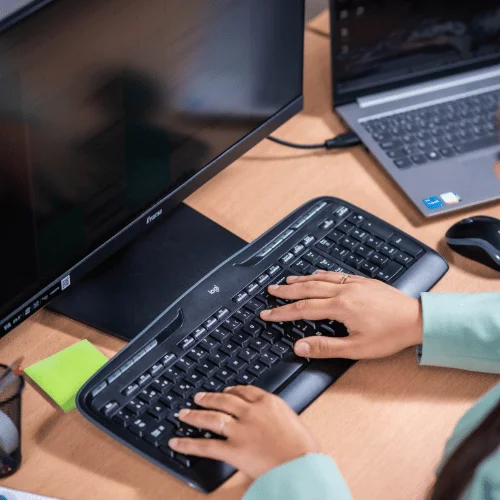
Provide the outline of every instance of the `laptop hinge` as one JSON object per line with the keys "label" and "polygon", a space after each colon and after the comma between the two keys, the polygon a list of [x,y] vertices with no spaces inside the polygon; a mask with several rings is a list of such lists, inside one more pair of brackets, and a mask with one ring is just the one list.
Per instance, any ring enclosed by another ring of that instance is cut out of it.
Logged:
{"label": "laptop hinge", "polygon": [[493,70],[491,67],[486,70],[476,71],[459,78],[456,76],[432,81],[421,84],[409,86],[393,90],[359,98],[357,100],[358,105],[362,108],[368,108],[382,105],[418,96],[424,95],[459,86],[482,81],[497,77],[500,77],[500,67],[496,66]]}

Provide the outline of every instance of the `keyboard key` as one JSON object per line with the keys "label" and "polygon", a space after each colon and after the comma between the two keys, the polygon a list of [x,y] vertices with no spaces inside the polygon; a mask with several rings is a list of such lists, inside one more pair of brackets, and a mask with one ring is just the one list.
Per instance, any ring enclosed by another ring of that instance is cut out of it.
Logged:
{"label": "keyboard key", "polygon": [[164,371],[164,365],[161,363],[156,363],[154,364],[153,364],[149,371],[150,375],[154,378],[156,377]]}
{"label": "keyboard key", "polygon": [[319,228],[323,230],[327,230],[333,228],[336,222],[332,219],[331,218],[324,220],[319,226]]}
{"label": "keyboard key", "polygon": [[[216,339],[210,336],[206,338],[201,341],[198,347],[202,348],[209,353],[212,354],[217,351],[218,347],[220,344]],[[205,359],[206,358],[198,358],[198,362],[199,362]]]}
{"label": "keyboard key", "polygon": [[323,258],[317,263],[317,267],[324,270],[330,270],[334,264],[331,260],[324,258]]}
{"label": "keyboard key", "polygon": [[168,393],[161,398],[161,403],[166,406],[171,410],[177,408],[179,405],[180,399],[176,394],[172,393]]}
{"label": "keyboard key", "polygon": [[226,308],[222,308],[218,311],[217,311],[216,315],[215,315],[218,321],[222,321],[225,317],[229,315],[230,311]]}
{"label": "keyboard key", "polygon": [[185,338],[177,344],[181,349],[185,350],[194,345],[195,341],[195,340],[193,337],[189,336]]}
{"label": "keyboard key", "polygon": [[[194,361],[193,367],[191,367],[190,366],[189,373],[193,372],[191,368],[195,369],[194,368],[196,363],[198,363],[207,359],[209,354],[205,348],[202,348],[202,343],[199,344],[199,345],[191,349],[188,354],[189,358]],[[214,340],[212,340],[212,342],[217,342]]]}
{"label": "keyboard key", "polygon": [[282,358],[290,352],[291,348],[286,344],[280,341],[271,348],[271,352]]}
{"label": "keyboard key", "polygon": [[127,427],[136,417],[129,411],[125,409],[121,409],[123,410],[118,411],[113,418],[113,421],[116,422],[123,427]]}
{"label": "keyboard key", "polygon": [[[196,366],[196,362],[191,359],[186,357],[181,359],[177,362],[175,366],[179,369],[188,374],[189,374],[194,370]],[[168,375],[166,375],[167,377],[168,379]]]}
{"label": "keyboard key", "polygon": [[223,368],[217,372],[215,376],[218,379],[222,382],[227,386],[229,386],[235,380],[237,376],[235,372],[227,368]]}
{"label": "keyboard key", "polygon": [[158,404],[154,404],[149,410],[148,413],[154,417],[158,420],[161,420],[166,417],[169,411],[167,407],[160,403],[156,403]]}
{"label": "keyboard key", "polygon": [[233,314],[233,317],[242,323],[243,325],[248,323],[255,318],[254,314],[249,311],[245,309],[240,309]]}
{"label": "keyboard key", "polygon": [[191,393],[194,387],[189,383],[184,381],[181,381],[176,384],[172,391],[173,392],[181,397],[181,398],[186,399]]}
{"label": "keyboard key", "polygon": [[269,275],[265,273],[264,273],[258,277],[256,281],[260,286],[262,286],[267,283],[270,279]]}
{"label": "keyboard key", "polygon": [[414,165],[410,157],[405,157],[401,158],[393,160],[396,167],[401,168],[399,169],[408,168]]}
{"label": "keyboard key", "polygon": [[210,317],[203,323],[203,327],[208,331],[210,331],[215,327],[218,322],[217,318],[215,317]]}
{"label": "keyboard key", "polygon": [[420,246],[413,242],[398,235],[394,235],[390,240],[391,245],[392,244],[400,250],[410,255],[415,258],[419,256],[423,251],[423,250]]}
{"label": "keyboard key", "polygon": [[135,383],[141,387],[143,387],[147,385],[152,379],[151,375],[148,373],[144,373],[137,379]]}
{"label": "keyboard key", "polygon": [[315,252],[311,250],[307,251],[302,258],[306,261],[313,265],[315,265],[321,258],[321,256]]}
{"label": "keyboard key", "polygon": [[187,468],[191,468],[193,463],[192,458],[182,454],[178,453],[174,453],[174,460],[175,460],[181,465]]}
{"label": "keyboard key", "polygon": [[291,267],[300,274],[307,274],[307,271],[309,267],[309,263],[304,260],[300,259],[298,261],[294,263]]}
{"label": "keyboard key", "polygon": [[144,439],[151,444],[156,447],[160,447],[171,435],[173,430],[173,426],[169,424],[165,423],[161,423],[156,426],[150,430],[148,429],[144,434]]}
{"label": "keyboard key", "polygon": [[253,375],[249,373],[245,373],[241,375],[236,379],[236,383],[242,385],[251,385],[256,381],[256,377]]}
{"label": "keyboard key", "polygon": [[377,274],[377,278],[385,282],[389,282],[390,281],[402,270],[403,270],[403,266],[402,266],[395,262],[390,262],[384,269],[380,270]]}
{"label": "keyboard key", "polygon": [[212,332],[210,336],[215,339],[221,342],[228,338],[231,335],[229,331],[222,327],[218,327]]}
{"label": "keyboard key", "polygon": [[343,222],[336,228],[340,231],[346,234],[348,236],[355,227],[354,225],[348,222]]}
{"label": "keyboard key", "polygon": [[212,363],[218,367],[221,367],[226,363],[227,359],[226,354],[221,352],[217,352],[210,356],[208,360],[208,361]]}
{"label": "keyboard key", "polygon": [[234,296],[232,300],[237,304],[241,304],[250,297],[247,292],[243,291],[242,291],[235,296]]}
{"label": "keyboard key", "polygon": [[243,373],[247,366],[247,364],[245,361],[238,357],[233,359],[228,362],[227,367],[233,371],[237,374],[239,374]]}
{"label": "keyboard key", "polygon": [[399,252],[396,257],[395,261],[407,267],[409,267],[414,261],[414,259],[410,256],[402,252]]}
{"label": "keyboard key", "polygon": [[165,366],[169,366],[176,358],[176,355],[172,354],[167,354],[161,359],[161,363]]}
{"label": "keyboard key", "polygon": [[127,409],[131,411],[134,415],[139,416],[143,415],[147,410],[148,409],[148,405],[143,401],[138,399],[134,399],[128,403],[126,407],[127,407]]}
{"label": "keyboard key", "polygon": [[367,246],[378,251],[384,242],[380,239],[376,237],[368,237],[365,243],[366,245]]}
{"label": "keyboard key", "polygon": [[263,339],[261,338],[257,338],[251,342],[250,347],[251,348],[260,354],[261,354],[269,348],[270,348],[270,344]]}
{"label": "keyboard key", "polygon": [[269,367],[270,367],[279,361],[279,357],[273,353],[269,351],[267,351],[263,353],[259,359],[259,361]]}
{"label": "keyboard key", "polygon": [[421,165],[427,163],[428,160],[426,156],[422,154],[415,154],[417,155],[412,155],[411,158],[412,162],[417,165]]}
{"label": "keyboard key", "polygon": [[258,378],[262,376],[268,369],[267,365],[259,361],[257,361],[250,365],[248,369],[248,372]]}
{"label": "keyboard key", "polygon": [[345,206],[340,206],[332,214],[334,219],[339,220],[340,220],[348,216],[351,212],[349,208]]}
{"label": "keyboard key", "polygon": [[252,349],[250,348],[245,348],[247,349],[243,349],[237,354],[240,358],[248,363],[249,363],[258,357],[258,353]]}
{"label": "keyboard key", "polygon": [[[349,250],[340,246],[334,246],[330,251],[330,255],[334,258],[338,260],[343,261],[346,259],[349,254]],[[319,264],[318,265],[318,267],[322,267]]]}
{"label": "keyboard key", "polygon": [[234,333],[243,327],[243,323],[234,318],[229,318],[225,320],[223,324],[224,328],[231,332],[232,333]]}
{"label": "keyboard key", "polygon": [[356,254],[352,254],[347,257],[347,258],[345,262],[352,267],[356,269],[357,269],[361,266],[364,261],[363,257],[360,256]]}
{"label": "keyboard key", "polygon": [[323,238],[316,244],[316,248],[318,248],[318,249],[326,252],[330,251],[328,250],[333,247],[334,243],[333,241],[327,238]]}
{"label": "keyboard key", "polygon": [[248,334],[253,338],[257,338],[260,334],[262,331],[263,327],[258,323],[254,321],[252,321],[252,322],[245,326],[243,330],[244,332]]}
{"label": "keyboard key", "polygon": [[392,259],[393,257],[394,259],[398,252],[398,249],[390,245],[385,244],[380,247],[380,253]]}
{"label": "keyboard key", "polygon": [[388,258],[384,256],[377,253],[375,253],[370,257],[370,261],[379,267],[382,267],[387,263],[388,259]]}
{"label": "keyboard key", "polygon": [[267,330],[260,336],[268,342],[272,344],[274,344],[280,341],[281,339],[281,335],[278,331],[269,329],[271,330]]}
{"label": "keyboard key", "polygon": [[280,266],[276,264],[276,265],[271,266],[267,271],[267,274],[271,277],[273,277],[279,274],[279,273],[282,269],[281,266]]}
{"label": "keyboard key", "polygon": [[156,391],[161,394],[165,394],[166,393],[173,387],[173,383],[169,380],[163,377],[162,377],[153,381],[153,382],[150,387],[150,389],[154,389]]}
{"label": "keyboard key", "polygon": [[291,252],[296,256],[297,256],[302,253],[305,249],[306,248],[304,244],[299,243],[292,248]]}
{"label": "keyboard key", "polygon": [[197,369],[203,376],[207,377],[211,377],[217,370],[217,366],[210,361],[211,360],[206,360],[199,364],[198,368]]}
{"label": "keyboard key", "polygon": [[155,403],[160,397],[160,392],[154,389],[149,388],[144,390],[139,394],[139,398],[144,401],[148,404],[150,405]]}
{"label": "keyboard key", "polygon": [[241,347],[236,344],[231,342],[229,342],[225,344],[220,348],[220,351],[224,353],[231,358],[235,357],[240,348]]}
{"label": "keyboard key", "polygon": [[379,269],[375,264],[366,261],[361,265],[360,269],[363,273],[367,274],[370,277],[374,277],[377,273]]}
{"label": "keyboard key", "polygon": [[386,241],[393,235],[393,231],[391,229],[387,228],[380,224],[366,220],[362,223],[362,228],[376,237]]}
{"label": "keyboard key", "polygon": [[426,152],[427,159],[428,158],[433,161],[436,161],[440,159],[441,157],[441,156],[438,151],[437,151],[434,150]]}
{"label": "keyboard key", "polygon": [[106,417],[110,418],[118,411],[120,407],[117,401],[110,401],[105,405],[101,411]]}
{"label": "keyboard key", "polygon": [[347,221],[356,226],[360,226],[363,222],[365,219],[365,217],[359,214],[353,213],[347,218]]}
{"label": "keyboard key", "polygon": [[122,393],[125,397],[129,398],[130,397],[134,397],[140,390],[140,386],[136,383],[132,383],[123,390]]}
{"label": "keyboard key", "polygon": [[253,282],[245,288],[245,291],[249,296],[254,294],[259,288],[259,286],[257,283]]}
{"label": "keyboard key", "polygon": [[263,303],[258,300],[254,299],[250,299],[245,305],[245,308],[250,311],[252,315],[258,314],[264,307]]}
{"label": "keyboard key", "polygon": [[359,242],[362,243],[370,236],[369,233],[361,229],[357,228],[352,231],[352,232],[350,236]]}
{"label": "keyboard key", "polygon": [[128,430],[140,437],[144,435],[147,430],[147,420],[142,418],[137,418],[129,425]]}
{"label": "keyboard key", "polygon": [[340,241],[340,244],[349,250],[354,251],[357,247],[359,244],[359,242],[358,242],[352,238],[346,237]]}
{"label": "keyboard key", "polygon": [[280,262],[284,264],[289,264],[295,257],[293,253],[289,252],[288,251],[280,260]]}
{"label": "keyboard key", "polygon": [[372,254],[374,253],[372,249],[369,248],[364,245],[357,246],[356,253],[366,259],[369,259]]}
{"label": "keyboard key", "polygon": [[167,378],[167,379],[174,383],[179,379],[182,377],[182,372],[179,367],[175,366],[167,369],[163,376]]}
{"label": "keyboard key", "polygon": [[298,332],[302,337],[306,337],[315,335],[316,334],[316,330],[309,324],[303,321],[295,321],[293,325],[292,330]]}
{"label": "keyboard key", "polygon": [[223,383],[219,380],[215,378],[211,378],[213,379],[208,380],[204,383],[203,387],[206,391],[213,392],[219,392],[223,387]]}
{"label": "keyboard key", "polygon": [[196,388],[200,387],[204,381],[206,377],[201,373],[197,370],[187,377],[187,382]]}

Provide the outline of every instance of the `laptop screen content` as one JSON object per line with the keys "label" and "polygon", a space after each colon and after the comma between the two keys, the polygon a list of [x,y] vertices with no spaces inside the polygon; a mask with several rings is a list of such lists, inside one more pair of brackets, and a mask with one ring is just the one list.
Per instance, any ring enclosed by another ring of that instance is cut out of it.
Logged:
{"label": "laptop screen content", "polygon": [[406,83],[412,83],[436,76],[440,76],[500,62],[500,3],[496,0],[338,0],[333,2],[333,33],[336,91],[338,97],[350,94],[355,97],[375,91],[384,90]]}

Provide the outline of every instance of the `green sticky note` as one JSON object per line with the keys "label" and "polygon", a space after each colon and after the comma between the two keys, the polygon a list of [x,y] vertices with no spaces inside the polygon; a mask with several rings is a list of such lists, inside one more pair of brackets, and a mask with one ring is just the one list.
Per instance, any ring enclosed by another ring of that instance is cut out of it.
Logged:
{"label": "green sticky note", "polygon": [[101,368],[109,360],[87,340],[83,340],[58,353],[36,363],[25,369],[25,373],[56,403],[67,413],[76,407],[75,399],[79,390],[89,378]]}

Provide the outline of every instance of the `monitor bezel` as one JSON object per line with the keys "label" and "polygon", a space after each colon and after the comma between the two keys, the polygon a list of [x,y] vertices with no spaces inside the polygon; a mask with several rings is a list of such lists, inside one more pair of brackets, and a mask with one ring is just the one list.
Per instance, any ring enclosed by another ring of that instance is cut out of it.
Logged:
{"label": "monitor bezel", "polygon": [[500,63],[500,55],[486,61],[475,61],[465,64],[463,63],[454,67],[423,71],[410,77],[402,76],[384,84],[375,84],[351,91],[347,92],[339,92],[337,81],[335,78],[336,68],[336,60],[335,56],[337,48],[336,45],[336,29],[335,14],[338,0],[330,0],[330,30],[331,52],[331,62],[333,97],[333,105],[334,109],[340,105],[351,104],[361,97],[403,88],[412,85],[467,72],[495,65]]}

